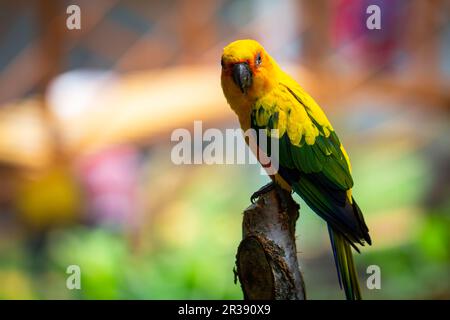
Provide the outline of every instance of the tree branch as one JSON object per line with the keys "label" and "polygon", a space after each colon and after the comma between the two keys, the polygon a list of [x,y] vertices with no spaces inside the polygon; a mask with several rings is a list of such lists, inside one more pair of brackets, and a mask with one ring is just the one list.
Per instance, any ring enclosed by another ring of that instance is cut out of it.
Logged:
{"label": "tree branch", "polygon": [[299,206],[292,198],[290,193],[278,187],[260,196],[257,202],[248,207],[244,212],[243,223],[243,239],[239,245],[236,257],[237,276],[241,284],[245,299],[249,300],[264,299],[277,299],[304,300],[306,296],[303,279],[299,269],[295,240],[295,224],[299,216]]}

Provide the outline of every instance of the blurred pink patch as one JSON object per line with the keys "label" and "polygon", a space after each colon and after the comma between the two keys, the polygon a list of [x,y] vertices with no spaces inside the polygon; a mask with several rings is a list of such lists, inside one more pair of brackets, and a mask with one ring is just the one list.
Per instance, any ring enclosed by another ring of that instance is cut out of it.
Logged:
{"label": "blurred pink patch", "polygon": [[[337,0],[333,2],[334,10],[332,10],[331,29],[332,46],[336,49],[340,48],[344,56],[368,65],[381,67],[392,62],[395,57],[396,51],[403,40],[405,30],[402,23],[405,19],[408,11],[408,2],[400,0]],[[380,9],[381,15],[381,30],[369,30],[366,25],[367,18],[371,15],[365,12],[370,5],[377,5]]]}
{"label": "blurred pink patch", "polygon": [[138,151],[134,148],[130,146],[117,146],[83,157],[78,166],[80,175],[81,182],[85,189],[87,202],[88,219],[97,223],[110,225],[115,227],[120,226],[134,226],[138,207],[137,203],[138,173]]}

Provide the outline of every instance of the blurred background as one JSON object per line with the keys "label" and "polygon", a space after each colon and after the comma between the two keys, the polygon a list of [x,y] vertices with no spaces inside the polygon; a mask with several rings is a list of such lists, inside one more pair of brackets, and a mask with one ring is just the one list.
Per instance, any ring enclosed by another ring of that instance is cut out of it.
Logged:
{"label": "blurred background", "polygon": [[[203,129],[211,127],[222,129],[239,127],[234,115],[226,104],[220,86],[220,57],[223,46],[237,39],[256,38],[322,106],[351,156],[355,183],[354,194],[365,215],[374,244],[356,258],[366,299],[450,299],[450,118],[450,5],[449,1],[396,0],[270,1],[245,0],[187,0],[153,1],[124,0],[26,1],[0,1],[0,299],[242,299],[240,284],[233,284],[235,255],[241,236],[242,211],[249,205],[250,194],[268,181],[255,165],[174,165],[171,160],[171,132],[177,128],[193,129],[193,120],[203,120]],[[343,299],[344,293],[339,289],[325,224],[296,196],[302,207],[297,232],[299,257],[309,299]],[[381,267],[381,290],[368,290],[365,285],[369,264]],[[81,30],[66,28],[67,7],[73,3],[81,8]],[[81,290],[66,289],[67,266],[78,265],[81,269]],[[381,8],[381,30],[368,30],[366,7],[374,4]]]}

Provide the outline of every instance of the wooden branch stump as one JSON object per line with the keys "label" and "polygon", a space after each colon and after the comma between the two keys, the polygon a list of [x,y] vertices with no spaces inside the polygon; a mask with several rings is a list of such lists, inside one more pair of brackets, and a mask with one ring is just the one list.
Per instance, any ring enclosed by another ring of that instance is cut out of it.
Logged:
{"label": "wooden branch stump", "polygon": [[237,274],[246,300],[266,300],[270,299],[283,300],[302,300],[306,299],[303,279],[299,269],[295,240],[295,224],[299,216],[299,206],[292,198],[290,193],[277,187],[276,188],[260,196],[256,203],[251,205],[244,211],[243,224],[243,239],[239,245],[236,257],[236,264]]}

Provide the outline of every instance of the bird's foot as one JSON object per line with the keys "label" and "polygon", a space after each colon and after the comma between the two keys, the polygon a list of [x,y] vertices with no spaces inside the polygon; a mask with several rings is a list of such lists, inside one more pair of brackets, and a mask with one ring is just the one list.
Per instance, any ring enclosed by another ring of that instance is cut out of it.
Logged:
{"label": "bird's foot", "polygon": [[254,202],[262,195],[266,193],[275,189],[275,184],[273,181],[265,185],[255,192],[252,195],[250,199],[252,203],[256,203]]}

